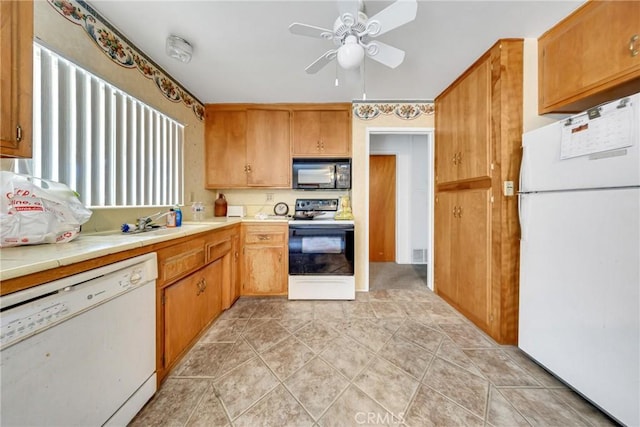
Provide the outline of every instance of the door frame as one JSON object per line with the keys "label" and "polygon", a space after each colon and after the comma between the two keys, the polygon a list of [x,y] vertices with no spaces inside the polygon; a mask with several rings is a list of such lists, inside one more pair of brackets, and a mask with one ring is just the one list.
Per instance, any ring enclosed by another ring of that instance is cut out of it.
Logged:
{"label": "door frame", "polygon": [[[414,135],[426,135],[429,155],[428,172],[429,179],[428,186],[428,197],[431,202],[429,210],[429,237],[427,263],[427,285],[432,291],[434,288],[434,266],[433,262],[434,258],[434,200],[435,194],[434,157],[435,153],[434,146],[434,128],[426,127],[417,127],[413,128],[401,127],[367,127],[365,134],[365,146],[367,162],[365,162],[365,181],[364,185],[367,190],[365,196],[366,203],[364,215],[365,215],[365,243],[363,249],[366,253],[366,257],[361,258],[369,261],[369,188],[370,182],[369,157],[371,154],[371,135],[381,134]],[[366,285],[366,291],[369,291],[369,268],[365,268],[363,281]]]}

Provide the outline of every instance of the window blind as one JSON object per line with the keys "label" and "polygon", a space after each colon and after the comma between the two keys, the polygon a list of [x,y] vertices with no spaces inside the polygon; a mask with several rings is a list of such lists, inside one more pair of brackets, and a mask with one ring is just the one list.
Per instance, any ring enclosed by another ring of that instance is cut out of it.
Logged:
{"label": "window blind", "polygon": [[183,148],[184,126],[165,115],[42,46],[34,42],[34,133],[32,175],[65,183],[77,192],[85,205],[94,207],[125,206],[164,206],[183,203]]}

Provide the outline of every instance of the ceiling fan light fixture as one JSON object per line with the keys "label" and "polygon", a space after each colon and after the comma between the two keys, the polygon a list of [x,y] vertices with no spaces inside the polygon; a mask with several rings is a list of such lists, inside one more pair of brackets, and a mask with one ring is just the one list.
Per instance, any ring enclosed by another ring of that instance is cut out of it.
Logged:
{"label": "ceiling fan light fixture", "polygon": [[193,50],[192,46],[185,40],[177,36],[169,35],[166,41],[166,51],[167,55],[175,59],[184,63],[188,63],[191,59]]}
{"label": "ceiling fan light fixture", "polygon": [[338,50],[337,55],[337,60],[341,67],[347,69],[353,69],[358,67],[363,61],[365,54],[364,48],[359,43],[355,35],[348,35],[344,43]]}

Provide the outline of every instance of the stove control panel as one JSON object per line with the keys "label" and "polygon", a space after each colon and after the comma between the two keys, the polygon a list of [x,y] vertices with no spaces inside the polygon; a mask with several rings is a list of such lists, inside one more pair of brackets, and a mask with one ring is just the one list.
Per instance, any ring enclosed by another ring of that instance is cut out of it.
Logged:
{"label": "stove control panel", "polygon": [[296,211],[338,211],[338,199],[296,199],[295,208]]}

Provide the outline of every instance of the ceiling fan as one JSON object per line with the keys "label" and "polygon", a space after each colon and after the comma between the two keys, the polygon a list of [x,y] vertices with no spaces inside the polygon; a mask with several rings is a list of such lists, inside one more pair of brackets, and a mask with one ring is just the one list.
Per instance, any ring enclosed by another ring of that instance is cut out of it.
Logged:
{"label": "ceiling fan", "polygon": [[338,0],[340,14],[334,23],[332,30],[302,23],[293,23],[288,27],[292,34],[332,40],[337,47],[327,51],[305,69],[308,74],[313,74],[317,72],[335,58],[344,69],[358,68],[366,56],[391,68],[395,68],[403,62],[405,55],[404,51],[376,40],[376,37],[414,20],[417,12],[417,0],[398,0],[370,18],[364,13],[364,5],[362,0]]}

